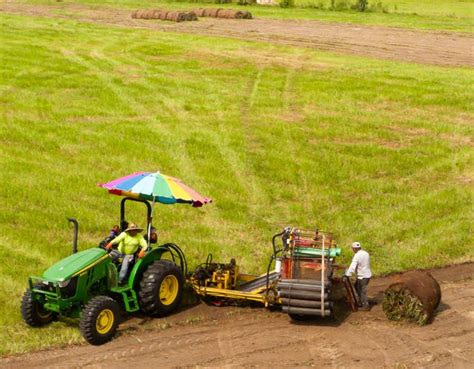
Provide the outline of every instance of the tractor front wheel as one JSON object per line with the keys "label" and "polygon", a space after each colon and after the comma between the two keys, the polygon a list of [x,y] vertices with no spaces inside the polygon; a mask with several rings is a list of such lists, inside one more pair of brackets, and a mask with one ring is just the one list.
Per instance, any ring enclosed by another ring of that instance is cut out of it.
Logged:
{"label": "tractor front wheel", "polygon": [[168,260],[157,260],[146,269],[140,282],[139,298],[140,306],[145,313],[152,316],[163,316],[168,315],[175,311],[179,305],[182,297],[184,280],[181,272],[177,265]]}
{"label": "tractor front wheel", "polygon": [[53,321],[55,317],[55,313],[44,308],[41,303],[34,299],[31,290],[27,289],[24,294],[21,305],[21,313],[24,320],[27,324],[33,327],[37,327],[45,325]]}
{"label": "tractor front wheel", "polygon": [[111,340],[115,335],[118,325],[120,306],[114,299],[106,296],[96,296],[90,300],[83,310],[81,315],[80,326],[80,330],[82,335],[87,342],[93,345],[101,345]]}

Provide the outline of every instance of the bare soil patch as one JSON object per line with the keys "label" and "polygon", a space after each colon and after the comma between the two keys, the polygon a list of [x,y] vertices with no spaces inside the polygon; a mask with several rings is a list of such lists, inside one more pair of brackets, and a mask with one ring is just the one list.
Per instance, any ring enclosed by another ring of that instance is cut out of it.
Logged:
{"label": "bare soil patch", "polygon": [[128,368],[132,366],[141,368],[158,367],[162,368],[211,367],[314,367],[362,368],[379,367],[416,368],[422,367],[437,368],[469,368],[474,360],[474,263],[432,270],[432,275],[440,282],[443,296],[432,324],[422,327],[391,322],[383,314],[381,304],[383,291],[393,281],[393,277],[375,278],[369,286],[369,298],[375,304],[370,312],[340,313],[336,320],[318,320],[296,323],[291,322],[286,314],[261,308],[216,307],[201,304],[184,310],[168,318],[149,320],[143,317],[134,317],[121,325],[121,335],[111,343],[98,347],[87,345],[56,349],[0,359],[0,368]]}
{"label": "bare soil patch", "polygon": [[208,35],[266,42],[312,48],[327,51],[385,59],[445,66],[474,66],[474,57],[473,52],[474,36],[466,33],[446,32],[428,32],[381,26],[372,26],[300,20],[282,20],[260,19],[246,20],[205,18],[193,23],[168,24],[154,20],[131,19],[131,11],[102,7],[90,7],[76,4],[42,5],[3,3],[0,7],[0,11],[6,13],[74,19],[86,22],[94,22],[111,25],[136,28],[155,29],[161,31]]}

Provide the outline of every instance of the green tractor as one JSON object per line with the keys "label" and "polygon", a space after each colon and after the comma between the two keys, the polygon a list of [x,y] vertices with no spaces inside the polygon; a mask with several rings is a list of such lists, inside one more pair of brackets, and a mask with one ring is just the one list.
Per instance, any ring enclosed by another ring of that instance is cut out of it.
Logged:
{"label": "green tractor", "polygon": [[[135,263],[130,269],[128,281],[125,285],[118,285],[118,271],[120,267],[120,255],[117,250],[108,251],[101,247],[91,248],[77,253],[78,222],[74,219],[69,219],[74,225],[73,254],[56,263],[46,270],[41,277],[29,277],[29,286],[22,299],[21,310],[24,321],[32,327],[39,327],[61,317],[78,318],[81,332],[86,341],[94,345],[104,344],[114,337],[123,311],[130,314],[139,311],[154,317],[161,317],[172,313],[179,307],[183,292],[184,276],[187,272],[187,266],[184,254],[177,245],[168,243],[151,249],[148,241],[149,250],[142,259],[135,258]],[[150,203],[146,200],[125,197],[121,202],[120,223],[124,231],[125,209],[127,201],[141,202],[147,206],[147,229],[151,230],[152,209]]]}

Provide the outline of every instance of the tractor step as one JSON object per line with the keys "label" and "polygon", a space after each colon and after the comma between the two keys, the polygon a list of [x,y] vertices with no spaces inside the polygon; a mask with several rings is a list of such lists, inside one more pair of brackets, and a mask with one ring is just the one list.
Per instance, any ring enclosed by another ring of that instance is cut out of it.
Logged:
{"label": "tractor step", "polygon": [[121,286],[110,289],[113,292],[118,293],[122,295],[123,301],[127,312],[134,312],[139,310],[139,306],[137,296],[135,291],[128,286]]}

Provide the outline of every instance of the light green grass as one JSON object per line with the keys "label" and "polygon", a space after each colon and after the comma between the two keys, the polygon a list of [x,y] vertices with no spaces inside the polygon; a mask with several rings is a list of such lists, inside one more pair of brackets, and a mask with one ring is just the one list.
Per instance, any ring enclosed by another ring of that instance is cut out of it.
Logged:
{"label": "light green grass", "polygon": [[[185,206],[157,206],[160,242],[174,242],[183,247],[191,265],[204,261],[210,251],[216,260],[227,262],[234,256],[245,272],[259,273],[266,269],[272,235],[288,224],[332,230],[345,252],[340,261],[347,264],[352,256],[346,245],[357,239],[372,254],[373,268],[377,274],[417,267],[427,268],[474,259],[472,186],[473,176],[473,70],[440,68],[333,55],[312,50],[217,38],[194,36],[135,29],[111,28],[65,20],[1,15],[0,134],[1,195],[0,226],[0,355],[69,342],[81,342],[77,327],[60,322],[43,329],[31,329],[22,324],[18,306],[29,275],[40,275],[45,268],[69,254],[72,232],[64,218],[75,215],[80,222],[80,249],[95,246],[117,220],[120,199],[95,185],[138,170],[157,170],[178,177],[215,201],[201,210]],[[129,219],[144,225],[144,217],[137,207]]]}
{"label": "light green grass", "polygon": [[[472,33],[474,29],[474,0],[461,1],[457,0],[424,0],[420,1],[412,0],[397,1],[393,0],[379,1],[388,13],[378,12],[359,12],[351,10],[339,11],[329,10],[331,2],[327,0],[320,1],[312,0],[295,0],[296,8],[283,9],[278,6],[252,6],[240,7],[236,4],[215,4],[211,2],[179,2],[163,0],[82,0],[76,1],[66,0],[60,3],[49,0],[38,0],[33,2],[29,1],[19,1],[24,2],[51,4],[67,9],[71,3],[81,3],[93,7],[109,7],[126,9],[149,8],[185,9],[189,10],[198,7],[222,7],[240,8],[251,11],[254,16],[259,18],[316,20],[334,22],[400,27],[424,30],[438,30],[467,32]],[[369,1],[369,5],[379,3],[378,1]],[[356,2],[354,0],[347,0],[348,5]],[[77,8],[72,12],[78,12]],[[321,5],[325,8],[320,9]]]}

